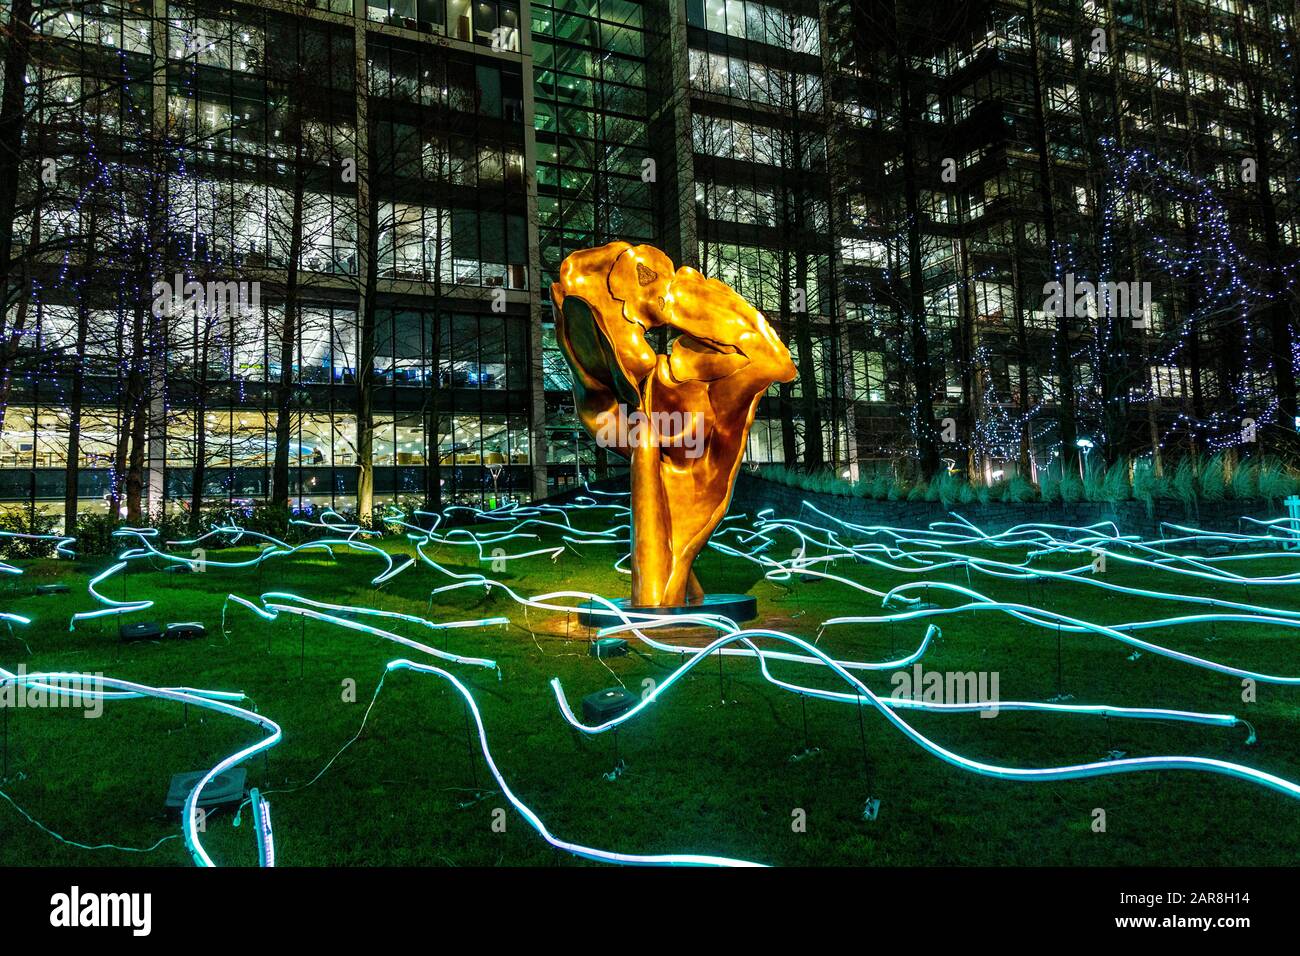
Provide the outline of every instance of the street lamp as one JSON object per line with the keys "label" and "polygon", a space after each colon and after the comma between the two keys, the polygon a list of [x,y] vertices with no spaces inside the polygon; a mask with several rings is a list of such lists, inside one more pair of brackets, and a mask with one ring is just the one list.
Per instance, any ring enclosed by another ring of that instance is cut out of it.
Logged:
{"label": "street lamp", "polygon": [[1085,463],[1088,452],[1095,446],[1093,441],[1085,437],[1077,439],[1076,444],[1083,452],[1079,462],[1081,480],[1085,480]]}

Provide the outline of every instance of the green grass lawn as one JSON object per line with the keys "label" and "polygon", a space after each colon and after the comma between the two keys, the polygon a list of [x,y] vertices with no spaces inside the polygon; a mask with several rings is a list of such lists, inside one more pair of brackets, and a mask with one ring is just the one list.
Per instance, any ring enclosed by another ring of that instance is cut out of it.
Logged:
{"label": "green grass lawn", "polygon": [[[615,760],[613,735],[587,738],[572,732],[558,712],[548,680],[559,677],[575,710],[584,694],[620,683],[637,692],[648,678],[660,682],[682,659],[637,646],[629,656],[602,662],[587,655],[590,633],[562,614],[522,610],[499,590],[465,589],[428,598],[446,579],[425,565],[409,569],[378,590],[368,583],[383,567],[377,557],[340,551],[334,559],[316,551],[268,560],[262,569],[167,575],[139,562],[101,588],[112,597],[153,598],[157,606],[125,620],[203,620],[209,637],[191,642],[120,644],[114,618],[67,627],[72,612],[96,608],[85,583],[110,562],[31,561],[0,595],[0,608],[33,618],[31,625],[0,637],[0,663],[9,669],[89,671],[153,685],[238,690],[285,729],[282,744],[248,764],[249,782],[270,793],[280,865],[565,865],[581,862],[548,846],[502,798],[468,736],[462,699],[442,680],[408,672],[389,673],[362,734],[315,783],[304,787],[357,731],[388,660],[421,655],[370,636],[298,618],[268,623],[232,604],[222,625],[224,597],[281,589],[324,601],[396,609],[442,621],[505,615],[511,626],[451,631],[432,640],[448,650],[498,660],[502,673],[452,665],[482,709],[494,757],[515,792],[563,839],[627,853],[695,852],[787,865],[965,864],[1172,865],[1293,865],[1300,850],[1300,803],[1242,781],[1192,772],[1138,773],[1086,781],[1027,783],[983,778],[939,762],[867,708],[807,700],[807,742],[819,752],[792,760],[805,746],[802,700],[763,681],[754,660],[708,661],[618,735],[627,773],[606,781]],[[1063,690],[1079,702],[1233,713],[1253,723],[1259,740],[1248,747],[1243,729],[1046,714],[906,714],[909,721],[950,750],[990,762],[1033,768],[1101,759],[1107,752],[1214,756],[1300,781],[1300,689],[1260,684],[1256,702],[1243,703],[1241,681],[1147,654],[1095,635],[1062,637]],[[106,703],[102,718],[90,720],[74,709],[14,710],[8,714],[6,795],[68,841],[147,847],[180,830],[162,807],[171,774],[207,768],[261,734],[241,721],[153,699]],[[922,659],[926,670],[998,672],[1002,700],[1045,700],[1057,692],[1057,636],[1001,614],[941,617],[943,639]],[[696,565],[706,589],[757,595],[761,624],[813,640],[822,620],[838,615],[879,613],[878,601],[834,582],[769,583],[751,563],[708,551]],[[427,553],[458,572],[481,571],[528,595],[569,588],[623,597],[630,581],[611,567],[619,548],[582,544],[559,555],[514,561],[495,574],[472,548],[443,545]],[[1218,624],[1143,632],[1146,639],[1269,674],[1300,674],[1299,633],[1274,627]],[[0,865],[189,865],[178,837],[142,854],[59,843],[0,800]],[[1196,613],[1191,605],[1124,599],[1070,581],[1025,585],[975,574],[971,585],[984,593],[1104,623]],[[915,622],[827,629],[818,646],[840,659],[887,659],[919,644],[926,625]],[[1108,581],[1300,608],[1300,587],[1189,586],[1186,579],[1110,565]],[[229,814],[212,816],[203,843],[219,865],[256,864],[250,813],[238,828]],[[840,561],[835,571],[880,589],[919,578]],[[778,676],[834,688],[825,669],[783,665]],[[1231,569],[1255,575],[1297,570],[1290,560],[1252,560]],[[70,584],[68,595],[34,596],[33,586],[55,580]],[[884,697],[893,689],[888,672],[863,678]],[[548,532],[537,542],[509,542],[511,552],[560,542]],[[214,561],[254,554],[241,546],[209,553]],[[869,795],[882,801],[876,821],[861,819]],[[701,643],[708,634],[678,631],[669,639]],[[1094,808],[1106,810],[1106,832],[1093,832]],[[408,541],[390,536],[386,548],[412,554]],[[965,583],[965,574],[944,570],[932,579]],[[791,828],[796,809],[806,812],[806,832]],[[356,681],[356,702],[343,701],[343,684]],[[506,809],[504,833],[492,825],[498,808]]]}

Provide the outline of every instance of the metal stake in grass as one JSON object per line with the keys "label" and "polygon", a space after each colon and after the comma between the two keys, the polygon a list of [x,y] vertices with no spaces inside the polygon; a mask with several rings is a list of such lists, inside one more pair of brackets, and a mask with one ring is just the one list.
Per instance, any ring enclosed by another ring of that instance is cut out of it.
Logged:
{"label": "metal stake in grass", "polygon": [[467,702],[463,707],[467,749],[467,754],[471,778],[472,787],[475,792],[478,792],[476,765],[475,753],[471,735],[469,710]]}
{"label": "metal stake in grass", "polygon": [[855,692],[857,697],[857,711],[860,736],[864,765],[864,777],[870,787],[871,768],[865,735],[865,728],[863,714],[863,701],[860,692]]}
{"label": "metal stake in grass", "polygon": [[1062,652],[1062,639],[1061,634],[1060,623],[1058,620],[1056,629],[1057,645],[1057,697],[1063,697],[1063,675]]}
{"label": "metal stake in grass", "polygon": [[721,652],[721,647],[717,650],[718,664],[718,672],[720,700],[724,706],[726,703],[726,699],[724,683],[723,664],[723,656]]}
{"label": "metal stake in grass", "polygon": [[5,621],[6,627],[9,638],[13,641],[23,646],[26,656],[30,657],[32,653],[30,646],[25,640],[17,636],[13,629],[12,622]]}

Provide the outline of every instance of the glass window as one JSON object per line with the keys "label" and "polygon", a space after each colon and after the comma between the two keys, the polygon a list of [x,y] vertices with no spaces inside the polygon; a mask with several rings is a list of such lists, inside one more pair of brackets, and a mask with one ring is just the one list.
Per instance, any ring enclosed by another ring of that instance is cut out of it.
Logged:
{"label": "glass window", "polygon": [[476,75],[479,103],[479,112],[483,115],[498,118],[502,117],[502,97],[501,74],[500,70],[493,66],[480,64],[476,66]]}

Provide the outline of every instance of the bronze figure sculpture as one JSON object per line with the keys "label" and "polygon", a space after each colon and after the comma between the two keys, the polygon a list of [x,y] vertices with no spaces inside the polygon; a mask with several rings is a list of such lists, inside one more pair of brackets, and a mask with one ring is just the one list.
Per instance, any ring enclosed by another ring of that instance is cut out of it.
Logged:
{"label": "bronze figure sculpture", "polygon": [[[572,370],[576,411],[585,428],[606,448],[631,459],[632,608],[662,608],[698,605],[705,597],[691,567],[726,512],[760,397],[773,383],[793,381],[797,373],[789,352],[762,314],[727,285],[688,267],[674,268],[670,258],[653,246],[617,242],[573,253],[565,259],[551,293],[556,309],[557,338]],[[646,333],[661,326],[676,331],[667,354],[655,352]]]}

